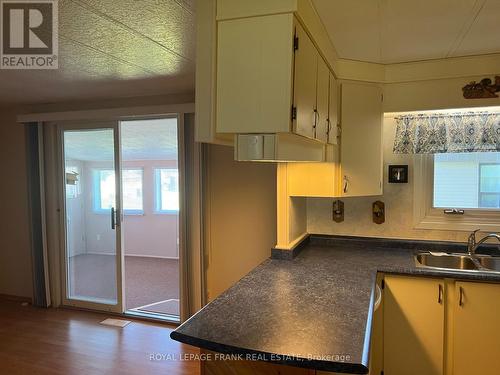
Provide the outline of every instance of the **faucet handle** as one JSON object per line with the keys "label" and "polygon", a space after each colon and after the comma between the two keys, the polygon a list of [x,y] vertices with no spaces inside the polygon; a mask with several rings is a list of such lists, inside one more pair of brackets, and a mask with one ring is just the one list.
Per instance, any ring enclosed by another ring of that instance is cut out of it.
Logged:
{"label": "faucet handle", "polygon": [[478,229],[474,230],[469,236],[468,239],[468,243],[471,245],[475,245],[476,241],[476,233],[480,231],[480,229]]}

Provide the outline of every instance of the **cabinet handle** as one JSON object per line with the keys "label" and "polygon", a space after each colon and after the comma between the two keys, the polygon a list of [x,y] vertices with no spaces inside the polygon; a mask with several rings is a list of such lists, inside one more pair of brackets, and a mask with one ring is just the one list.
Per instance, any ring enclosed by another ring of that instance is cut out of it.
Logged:
{"label": "cabinet handle", "polygon": [[347,193],[348,189],[348,181],[347,176],[344,176],[344,185],[343,192],[346,193]]}
{"label": "cabinet handle", "polygon": [[441,304],[443,301],[443,287],[440,283],[438,286],[438,304]]}
{"label": "cabinet handle", "polygon": [[313,128],[316,128],[317,124],[317,111],[315,108],[313,112],[312,122]]}
{"label": "cabinet handle", "polygon": [[464,292],[463,287],[459,287],[459,306],[462,307],[463,307],[464,303],[463,299],[464,295]]}

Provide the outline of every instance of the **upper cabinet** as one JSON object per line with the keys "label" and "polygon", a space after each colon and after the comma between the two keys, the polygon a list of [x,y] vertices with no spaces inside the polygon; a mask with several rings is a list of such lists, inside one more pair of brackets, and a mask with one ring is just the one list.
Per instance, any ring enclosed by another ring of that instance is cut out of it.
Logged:
{"label": "upper cabinet", "polygon": [[315,130],[317,117],[316,113],[317,81],[317,73],[318,53],[311,40],[304,30],[301,25],[295,25],[294,47],[295,55],[294,67],[293,106],[292,110],[293,130],[296,134],[311,138],[315,138]]}
{"label": "upper cabinet", "polygon": [[[337,119],[337,96],[339,92],[337,81],[330,76],[329,86],[330,103],[328,107],[327,126],[327,136],[331,145],[327,146],[327,163],[298,163],[290,167],[288,173],[288,188],[291,196],[322,197],[348,197],[381,195],[383,191],[383,180],[382,105],[382,95],[381,88],[377,85],[346,82],[341,83],[340,87],[341,95],[341,103],[340,124]],[[321,106],[318,106],[319,117],[321,118]]]}
{"label": "upper cabinet", "polygon": [[[196,91],[196,116],[197,142],[227,143],[229,139],[234,140],[235,160],[333,162],[342,164],[334,169],[335,180],[330,184],[336,188],[328,194],[338,196],[339,192],[345,196],[378,195],[382,193],[382,123],[381,90],[377,85],[350,83],[339,84],[325,56],[331,56],[333,48],[317,26],[321,24],[307,1],[280,0],[276,2],[234,0],[208,0],[197,3],[198,33]],[[323,187],[320,194],[327,194]]]}
{"label": "upper cabinet", "polygon": [[[240,1],[208,0],[197,4],[198,31],[196,91],[197,119],[197,141],[219,143],[229,137],[235,138],[235,156],[236,160],[326,161],[326,146],[330,139],[337,140],[329,135],[330,125],[329,119],[330,101],[337,96],[329,94],[334,75],[307,29],[297,17],[300,11],[296,1],[282,1],[278,3],[259,2],[251,3]],[[302,11],[308,13],[309,23],[314,22],[305,8],[308,4],[301,2]],[[264,159],[247,159],[254,155],[266,155]],[[251,139],[246,135],[259,135]],[[256,149],[265,145],[266,149]]]}
{"label": "upper cabinet", "polygon": [[219,133],[277,133],[290,131],[293,64],[293,26],[294,20],[292,14],[281,14],[279,15],[265,16],[228,20],[218,22],[217,73],[216,128]]}
{"label": "upper cabinet", "polygon": [[340,155],[342,182],[342,195],[347,197],[381,195],[383,183],[383,163],[382,122],[383,118],[382,111],[382,89],[377,85],[347,82],[341,84],[341,151]]}

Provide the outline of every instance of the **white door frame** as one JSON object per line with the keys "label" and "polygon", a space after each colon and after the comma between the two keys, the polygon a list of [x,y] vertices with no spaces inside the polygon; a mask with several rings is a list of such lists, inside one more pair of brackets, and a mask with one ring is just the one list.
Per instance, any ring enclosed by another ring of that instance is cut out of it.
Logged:
{"label": "white door frame", "polygon": [[[57,146],[58,153],[57,158],[58,166],[57,170],[58,184],[58,190],[60,213],[60,237],[61,276],[61,287],[62,297],[62,305],[95,310],[108,311],[118,313],[124,313],[124,297],[123,264],[124,259],[123,250],[123,235],[121,230],[121,226],[123,215],[122,211],[121,168],[120,136],[119,121],[87,121],[85,122],[75,121],[69,122],[57,122]],[[114,162],[116,194],[116,247],[115,251],[116,267],[117,299],[116,304],[111,304],[79,299],[69,299],[68,288],[67,248],[66,239],[67,232],[66,223],[65,173],[63,131],[68,130],[92,130],[94,129],[113,129],[114,143]]]}

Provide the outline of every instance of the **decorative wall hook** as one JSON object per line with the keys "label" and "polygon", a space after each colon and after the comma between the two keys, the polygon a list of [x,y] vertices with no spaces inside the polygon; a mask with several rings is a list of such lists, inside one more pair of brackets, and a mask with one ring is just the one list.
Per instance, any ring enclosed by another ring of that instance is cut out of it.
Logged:
{"label": "decorative wall hook", "polygon": [[479,82],[473,81],[466,85],[462,89],[464,98],[469,99],[495,98],[499,96],[495,93],[500,91],[500,76],[495,76],[495,80],[494,84],[490,78],[484,78]]}
{"label": "decorative wall hook", "polygon": [[385,222],[385,206],[384,202],[379,201],[375,201],[372,205],[372,210],[373,222],[377,224],[381,224]]}
{"label": "decorative wall hook", "polygon": [[344,205],[343,201],[339,200],[335,200],[333,201],[332,210],[332,218],[335,222],[339,223],[344,221]]}

